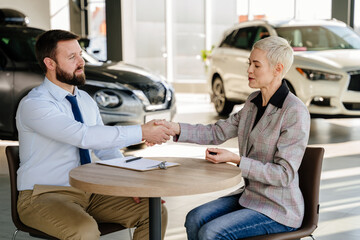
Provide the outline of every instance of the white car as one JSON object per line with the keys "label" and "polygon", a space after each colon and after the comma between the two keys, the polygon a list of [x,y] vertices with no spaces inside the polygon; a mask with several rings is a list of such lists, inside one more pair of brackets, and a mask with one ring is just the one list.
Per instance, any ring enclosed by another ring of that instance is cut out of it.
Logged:
{"label": "white car", "polygon": [[210,57],[209,78],[208,78],[212,100],[219,115],[228,115],[232,111],[235,104],[243,103],[254,89],[248,88],[248,77],[247,73],[248,59],[252,45],[258,40],[268,36],[275,35],[288,39],[294,50],[294,62],[287,74],[284,78],[290,90],[305,103],[311,114],[329,115],[338,116],[344,115],[353,116],[360,116],[360,36],[344,23],[336,20],[327,20],[305,21],[294,20],[283,22],[272,23],[262,20],[256,20],[241,23],[225,32],[224,36],[219,45],[214,48]]}

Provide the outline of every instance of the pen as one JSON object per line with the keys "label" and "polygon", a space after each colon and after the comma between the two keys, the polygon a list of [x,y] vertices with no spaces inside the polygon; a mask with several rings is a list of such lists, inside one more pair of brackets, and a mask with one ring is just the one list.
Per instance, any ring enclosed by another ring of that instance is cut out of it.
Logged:
{"label": "pen", "polygon": [[141,157],[135,157],[133,158],[128,159],[124,162],[127,163],[143,158]]}

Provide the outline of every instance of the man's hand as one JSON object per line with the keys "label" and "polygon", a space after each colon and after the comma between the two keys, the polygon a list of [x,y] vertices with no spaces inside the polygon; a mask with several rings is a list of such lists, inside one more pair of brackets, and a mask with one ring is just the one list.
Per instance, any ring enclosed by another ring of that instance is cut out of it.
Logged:
{"label": "man's hand", "polygon": [[[161,125],[165,126],[173,131],[174,135],[171,136],[178,135],[179,135],[181,131],[179,123],[164,121],[166,120],[155,120],[154,124],[157,125]],[[156,143],[152,143],[145,141],[147,142],[145,142],[147,146],[154,146],[155,144]]]}
{"label": "man's hand", "polygon": [[[162,120],[153,120],[151,121],[146,123],[141,126],[142,130],[143,141],[144,139],[148,145],[160,144],[164,143],[170,139],[170,136],[174,136],[176,134],[175,133],[168,121]],[[155,124],[156,121],[159,124]]]}
{"label": "man's hand", "polygon": [[163,120],[156,120],[155,123],[155,125],[165,125],[169,127],[174,131],[175,135],[180,135],[181,130],[180,125],[179,123],[165,121]]}

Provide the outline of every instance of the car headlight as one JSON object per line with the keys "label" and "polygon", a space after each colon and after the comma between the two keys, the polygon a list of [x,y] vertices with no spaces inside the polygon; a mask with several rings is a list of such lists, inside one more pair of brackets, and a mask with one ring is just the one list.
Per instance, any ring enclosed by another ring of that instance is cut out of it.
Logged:
{"label": "car headlight", "polygon": [[122,100],[121,97],[114,92],[110,90],[99,90],[101,91],[96,92],[94,97],[97,104],[102,107],[107,108],[114,108],[118,107],[122,104]]}
{"label": "car headlight", "polygon": [[314,70],[301,68],[296,68],[297,71],[302,75],[308,79],[313,81],[320,80],[338,81],[339,80],[342,78],[342,75],[330,73],[327,72]]}
{"label": "car headlight", "polygon": [[144,93],[142,92],[144,91],[138,90],[132,90],[135,95],[142,101],[145,106],[149,106],[150,104],[149,100],[148,99]]}

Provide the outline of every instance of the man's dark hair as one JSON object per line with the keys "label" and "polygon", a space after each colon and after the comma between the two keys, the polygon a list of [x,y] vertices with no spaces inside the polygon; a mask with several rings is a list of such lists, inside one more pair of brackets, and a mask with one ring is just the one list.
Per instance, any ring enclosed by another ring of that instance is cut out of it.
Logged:
{"label": "man's dark hair", "polygon": [[79,40],[80,38],[79,36],[71,32],[63,30],[50,30],[41,34],[37,39],[37,41],[35,47],[36,56],[42,70],[43,70],[46,74],[47,70],[46,66],[43,61],[47,56],[55,61],[56,61],[56,52],[57,44],[59,41],[74,40]]}

